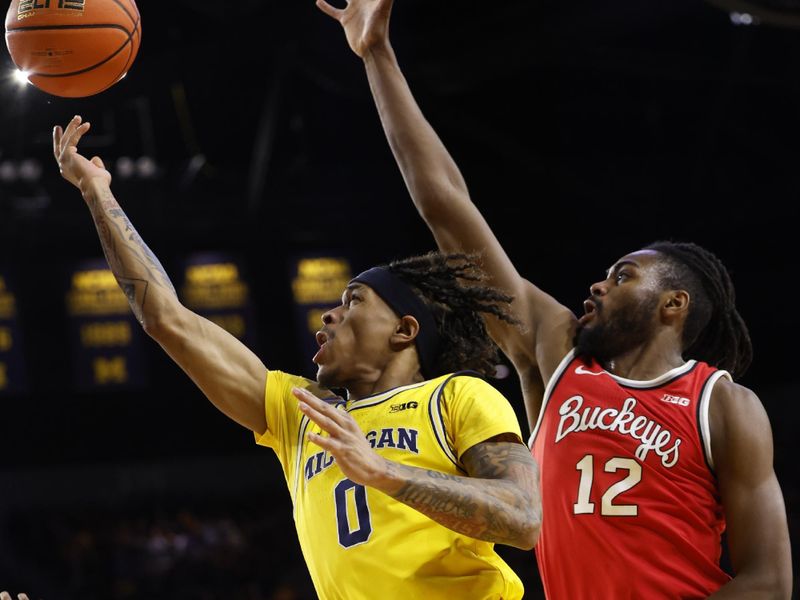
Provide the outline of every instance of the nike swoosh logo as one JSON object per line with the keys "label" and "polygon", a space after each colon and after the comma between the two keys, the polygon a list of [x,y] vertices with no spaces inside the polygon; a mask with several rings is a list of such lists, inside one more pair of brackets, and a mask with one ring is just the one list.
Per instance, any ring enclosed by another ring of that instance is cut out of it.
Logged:
{"label": "nike swoosh logo", "polygon": [[581,375],[585,375],[600,376],[605,374],[605,372],[598,372],[598,373],[590,371],[585,369],[581,366],[576,367],[576,368],[574,372],[577,374]]}

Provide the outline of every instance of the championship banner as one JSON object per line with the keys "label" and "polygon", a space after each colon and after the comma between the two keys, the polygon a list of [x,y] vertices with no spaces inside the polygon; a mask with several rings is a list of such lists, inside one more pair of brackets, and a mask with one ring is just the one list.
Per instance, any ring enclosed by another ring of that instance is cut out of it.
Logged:
{"label": "championship banner", "polygon": [[250,287],[245,278],[245,274],[240,261],[227,253],[199,253],[186,258],[183,273],[183,281],[179,289],[179,295],[183,304],[190,309],[220,326],[255,352],[258,352],[255,319],[251,299]]}
{"label": "championship banner", "polygon": [[290,263],[290,271],[298,345],[304,359],[303,374],[312,378],[316,376],[316,366],[310,361],[318,349],[314,334],[322,327],[322,315],[328,310],[340,304],[343,292],[353,276],[350,261],[346,258],[320,255],[295,257]]}
{"label": "championship banner", "polygon": [[0,396],[25,392],[27,388],[27,382],[22,344],[22,337],[17,318],[17,302],[7,273],[0,271]]}
{"label": "championship banner", "polygon": [[73,359],[75,384],[81,391],[95,391],[136,388],[146,385],[148,381],[142,346],[145,334],[133,315],[127,299],[119,287],[113,274],[102,258],[78,263],[70,274],[66,302]]}

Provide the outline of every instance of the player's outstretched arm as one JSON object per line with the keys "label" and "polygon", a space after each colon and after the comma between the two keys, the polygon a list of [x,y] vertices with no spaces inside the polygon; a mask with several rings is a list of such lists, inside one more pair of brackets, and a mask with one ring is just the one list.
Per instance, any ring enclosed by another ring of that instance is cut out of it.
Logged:
{"label": "player's outstretched arm", "polygon": [[308,439],[331,454],[346,477],[356,483],[374,488],[419,511],[438,523],[457,532],[477,539],[529,549],[537,543],[541,522],[541,500],[539,495],[537,466],[526,446],[513,434],[504,434],[476,445],[464,452],[461,459],[469,476],[456,476],[437,471],[407,466],[385,459],[372,449],[352,416],[319,399],[306,390],[296,388],[294,392],[299,401],[299,409],[328,434],[324,437],[309,432]]}
{"label": "player's outstretched arm", "polygon": [[389,40],[388,32],[392,0],[349,0],[346,9],[337,9],[323,0],[317,0],[317,6],[342,25],[351,49],[363,59],[374,99],[388,140],[414,202],[443,252],[477,252],[483,254],[483,267],[491,277],[493,284],[516,297],[511,307],[515,317],[523,324],[522,329],[488,316],[487,322],[491,335],[521,373],[538,365],[545,383],[571,346],[575,321],[574,315],[550,296],[521,277],[482,216],[472,202],[465,182],[456,164],[418,106],[400,69]]}
{"label": "player's outstretched arm", "polygon": [[55,157],[63,177],[80,190],[94,221],[109,266],[126,296],[137,319],[149,335],[154,338],[202,390],[213,404],[234,421],[258,433],[264,433],[267,427],[263,401],[263,393],[267,370],[261,361],[238,340],[216,325],[185,308],[179,301],[174,288],[162,265],[138,234],[116,201],[110,189],[111,177],[98,156],[88,160],[78,152],[80,138],[88,132],[90,125],[76,116],[63,131],[61,127],[54,128],[53,137]]}
{"label": "player's outstretched arm", "polygon": [[727,381],[720,381],[715,387],[710,406],[712,455],[726,518],[729,550],[735,575],[732,580],[711,597],[715,600],[746,598],[765,598],[787,600],[791,597],[792,579],[791,553],[786,511],[782,493],[773,468],[773,451],[772,434],[768,418],[762,404],[755,394],[746,388]]}

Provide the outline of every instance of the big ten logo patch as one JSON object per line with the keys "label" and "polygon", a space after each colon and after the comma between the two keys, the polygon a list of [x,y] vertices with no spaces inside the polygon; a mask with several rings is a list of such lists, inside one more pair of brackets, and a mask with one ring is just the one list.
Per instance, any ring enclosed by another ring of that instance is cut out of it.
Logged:
{"label": "big ten logo patch", "polygon": [[69,11],[76,14],[82,14],[84,10],[86,0],[19,0],[17,15],[19,20],[34,16],[37,10],[50,9],[55,9],[65,11]]}
{"label": "big ten logo patch", "polygon": [[406,403],[391,405],[390,409],[390,413],[394,413],[412,409],[418,408],[418,403],[415,401],[406,402]]}
{"label": "big ten logo patch", "polygon": [[93,360],[92,364],[94,380],[97,385],[118,384],[127,382],[128,378],[127,366],[125,357],[121,356],[109,358],[100,357]]}
{"label": "big ten logo patch", "polygon": [[685,407],[690,405],[690,400],[684,397],[676,396],[668,394],[664,394],[664,395],[661,399],[662,401],[667,403]]}

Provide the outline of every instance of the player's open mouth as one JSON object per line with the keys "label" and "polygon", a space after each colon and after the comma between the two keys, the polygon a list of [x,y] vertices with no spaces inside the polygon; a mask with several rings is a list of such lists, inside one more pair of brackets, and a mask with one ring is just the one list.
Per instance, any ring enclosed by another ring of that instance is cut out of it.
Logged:
{"label": "player's open mouth", "polygon": [[318,331],[316,334],[316,341],[319,346],[319,349],[312,359],[315,364],[320,364],[326,345],[332,337],[327,333],[323,331]]}
{"label": "player's open mouth", "polygon": [[584,300],[584,307],[585,313],[579,320],[579,325],[585,325],[594,318],[597,312],[597,306],[595,302],[590,299]]}

